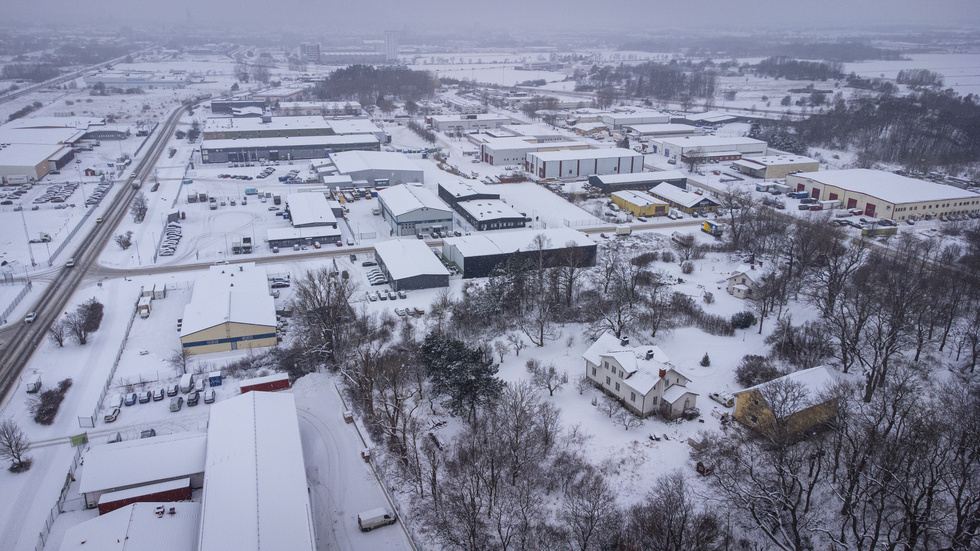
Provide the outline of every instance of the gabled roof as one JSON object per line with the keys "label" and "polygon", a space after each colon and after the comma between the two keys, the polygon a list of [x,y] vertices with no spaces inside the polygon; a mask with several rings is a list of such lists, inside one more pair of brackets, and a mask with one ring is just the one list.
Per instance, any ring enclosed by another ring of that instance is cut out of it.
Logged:
{"label": "gabled roof", "polygon": [[681,189],[669,183],[664,182],[651,189],[650,194],[654,195],[683,206],[687,208],[693,207],[704,200],[716,205],[716,202],[707,197]]}
{"label": "gabled roof", "polygon": [[92,447],[85,457],[85,466],[78,489],[82,494],[183,477],[204,472],[205,462],[206,434],[184,434],[164,435],[146,439],[139,439]]}
{"label": "gabled roof", "polygon": [[657,346],[646,345],[635,347],[621,344],[621,340],[611,333],[607,331],[582,355],[586,360],[595,365],[601,365],[604,357],[614,359],[623,369],[628,374],[625,378],[630,387],[642,394],[648,393],[661,378],[661,370],[674,373],[689,380],[691,379],[669,364],[669,360],[666,354]]}
{"label": "gabled roof", "polygon": [[[111,512],[77,524],[66,531],[59,551],[124,551],[137,549],[141,551],[185,551],[195,549],[195,541],[201,513],[201,504],[192,502],[161,503],[143,502],[128,505]],[[156,508],[163,505],[167,512],[161,516],[156,513]],[[168,513],[173,508],[174,514]]]}
{"label": "gabled roof", "polygon": [[818,366],[808,369],[797,371],[776,379],[750,387],[734,393],[735,397],[743,394],[758,390],[777,381],[792,381],[800,384],[805,391],[805,394],[791,413],[803,410],[812,405],[816,400],[821,392],[826,391],[836,383],[836,378],[829,366]]}
{"label": "gabled roof", "polygon": [[451,209],[433,193],[427,189],[420,186],[413,186],[401,184],[378,191],[379,199],[385,204],[394,217],[401,216],[419,210],[429,209],[451,215]]}
{"label": "gabled roof", "polygon": [[275,327],[276,319],[274,300],[268,291],[266,272],[251,263],[244,264],[212,266],[208,272],[199,276],[194,286],[191,302],[185,306],[181,332],[182,337],[228,322]]}
{"label": "gabled roof", "polygon": [[674,403],[687,394],[692,394],[698,397],[698,394],[691,391],[686,387],[676,384],[671,386],[662,394],[662,401],[672,404]]}

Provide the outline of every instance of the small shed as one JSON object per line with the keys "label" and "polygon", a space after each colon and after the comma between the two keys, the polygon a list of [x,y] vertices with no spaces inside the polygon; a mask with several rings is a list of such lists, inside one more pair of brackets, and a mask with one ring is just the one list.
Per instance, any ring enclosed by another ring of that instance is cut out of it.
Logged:
{"label": "small shed", "polygon": [[242,380],[240,384],[241,393],[244,394],[251,391],[273,391],[290,388],[288,374],[282,373],[279,373],[267,376]]}
{"label": "small shed", "polygon": [[98,506],[100,516],[133,503],[142,502],[165,502],[190,501],[192,493],[190,477],[176,480],[118,491],[103,494],[99,499]]}
{"label": "small shed", "polygon": [[141,318],[145,319],[149,317],[151,311],[152,297],[150,296],[141,296],[138,301],[137,306],[137,312]]}

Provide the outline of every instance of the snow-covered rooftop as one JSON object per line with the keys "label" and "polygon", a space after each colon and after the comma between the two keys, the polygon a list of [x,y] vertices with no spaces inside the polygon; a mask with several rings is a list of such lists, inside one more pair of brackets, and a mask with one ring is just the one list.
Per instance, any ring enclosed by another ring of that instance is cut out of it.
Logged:
{"label": "snow-covered rooftop", "polygon": [[646,193],[633,190],[624,190],[612,193],[612,197],[617,197],[632,204],[643,207],[659,204],[663,205],[663,200],[658,199]]}
{"label": "snow-covered rooftop", "polygon": [[335,239],[339,239],[342,233],[340,229],[330,226],[321,226],[317,227],[293,228],[274,228],[267,230],[266,236],[268,241],[278,241],[296,239],[307,239],[318,240],[323,239],[327,241],[331,241]]}
{"label": "snow-covered rooftop", "polygon": [[536,157],[543,162],[580,160],[589,159],[600,159],[630,157],[642,157],[642,154],[629,149],[617,148],[605,148],[603,149],[571,150],[552,151],[534,152],[527,154]]}
{"label": "snow-covered rooftop", "polygon": [[680,188],[669,183],[664,182],[651,189],[650,193],[668,200],[687,208],[691,207],[708,198]]}
{"label": "snow-covered rooftop", "polygon": [[182,324],[181,337],[228,322],[275,327],[276,321],[274,300],[268,291],[267,274],[253,263],[212,266],[209,271],[199,276],[194,284],[191,302],[185,307]]}
{"label": "snow-covered rooftop", "polygon": [[729,113],[713,110],[702,113],[688,115],[685,117],[688,121],[707,123],[714,123],[731,122],[737,120],[738,117]]}
{"label": "snow-covered rooftop", "polygon": [[530,229],[526,230],[510,230],[502,232],[488,233],[445,239],[445,245],[454,247],[465,257],[486,256],[515,253],[513,252],[537,250],[534,244],[535,237],[542,233],[550,244],[550,249],[561,249],[571,242],[576,246],[595,246],[595,242],[580,232],[569,228],[552,228],[543,230]]}
{"label": "snow-covered rooftop", "polygon": [[435,122],[446,123],[468,120],[493,121],[503,121],[510,120],[509,117],[495,114],[455,114],[453,115],[435,115],[430,118]]}
{"label": "snow-covered rooftop", "polygon": [[78,490],[82,494],[125,487],[145,483],[185,477],[204,471],[206,435],[181,433],[127,441],[93,447],[85,456],[85,463]]}
{"label": "snow-covered rooftop", "polygon": [[979,199],[980,195],[951,186],[911,178],[884,171],[865,169],[849,169],[802,173],[793,176],[855,192],[870,195],[894,204],[963,199]]}
{"label": "snow-covered rooftop", "polygon": [[[125,551],[129,550],[150,551],[186,551],[195,549],[201,513],[201,504],[193,502],[178,502],[166,503],[145,502],[131,504],[106,514],[70,527],[65,533],[59,551]],[[162,515],[157,515],[156,508],[162,505],[167,511]],[[175,514],[169,514],[172,508]]]}
{"label": "snow-covered rooftop", "polygon": [[307,130],[319,130],[327,132],[332,129],[331,122],[326,121],[322,116],[279,116],[277,117],[270,117],[268,122],[264,122],[262,117],[247,117],[243,118],[231,117],[209,117],[205,123],[204,132],[251,131],[292,130],[298,129]]}
{"label": "snow-covered rooftop", "polygon": [[619,174],[597,175],[596,177],[606,184],[623,184],[647,182],[663,182],[669,180],[687,179],[687,175],[677,170],[669,170],[667,171],[643,172]]}
{"label": "snow-covered rooftop", "polygon": [[66,146],[59,145],[55,144],[51,145],[35,144],[21,144],[15,143],[0,148],[0,165],[13,166],[35,166],[60,153]]}
{"label": "snow-covered rooftop", "polygon": [[439,259],[434,255],[425,242],[413,239],[380,241],[375,246],[376,254],[381,260],[392,278],[397,280],[424,275],[449,275],[448,271]]}
{"label": "snow-covered rooftop", "polygon": [[376,135],[384,131],[368,119],[332,119],[327,122],[336,134],[343,135],[371,134]]}
{"label": "snow-covered rooftop", "polygon": [[538,124],[526,124],[516,125],[504,125],[500,128],[520,136],[531,137],[539,139],[544,139],[558,137],[564,137],[561,133],[554,129]]}
{"label": "snow-covered rooftop", "polygon": [[330,158],[340,173],[347,174],[354,172],[369,170],[400,171],[417,171],[421,173],[422,169],[410,159],[403,154],[395,152],[367,151],[344,151],[330,154]]}
{"label": "snow-covered rooftop", "polygon": [[662,143],[674,145],[686,148],[699,147],[733,146],[734,147],[746,145],[767,145],[764,141],[746,137],[737,137],[715,136],[708,135],[706,136],[688,136],[668,138],[663,138]]}
{"label": "snow-covered rooftop", "polygon": [[537,143],[535,137],[496,137],[486,138],[482,141],[486,147],[492,150],[508,150],[517,149],[531,151],[535,151],[542,145]]}
{"label": "snow-covered rooftop", "polygon": [[512,207],[503,201],[498,199],[481,199],[477,200],[457,203],[459,209],[465,210],[477,220],[482,221],[504,218],[525,218],[522,214]]}
{"label": "snow-covered rooftop", "polygon": [[105,118],[95,117],[68,117],[41,116],[37,117],[25,118],[16,119],[3,127],[10,128],[26,129],[33,128],[37,129],[44,128],[57,128],[88,129],[91,125],[100,126],[105,125]]}
{"label": "snow-covered rooftop", "polygon": [[286,196],[286,203],[289,210],[292,225],[296,227],[323,226],[336,226],[338,222],[323,193],[293,193]]}
{"label": "snow-covered rooftop", "polygon": [[693,133],[701,130],[691,125],[676,123],[661,123],[659,124],[643,124],[627,125],[627,128],[639,134],[657,134],[680,133]]}
{"label": "snow-covered rooftop", "polygon": [[359,145],[365,147],[373,147],[381,142],[376,136],[369,134],[356,134],[352,135],[331,135],[309,136],[274,137],[227,139],[214,139],[202,141],[202,149],[230,149],[246,147],[280,147],[323,146],[327,147],[334,146],[340,146]]}
{"label": "snow-covered rooftop", "polygon": [[767,155],[769,156],[752,157],[734,161],[735,164],[752,168],[760,168],[764,166],[772,166],[791,165],[803,163],[817,163],[818,161],[808,157],[797,155]]}
{"label": "snow-covered rooftop", "polygon": [[628,374],[626,378],[630,387],[643,394],[648,393],[661,378],[660,370],[672,370],[682,376],[687,377],[670,365],[667,355],[657,346],[646,345],[635,347],[622,343],[620,339],[608,331],[600,336],[583,354],[583,358],[595,365],[602,365],[603,357],[613,358]]}
{"label": "snow-covered rooftop", "polygon": [[234,550],[238,551],[283,550],[298,551],[314,549],[313,523],[294,395],[286,393],[250,392],[212,405],[210,412],[203,503],[198,551]]}
{"label": "snow-covered rooftop", "polygon": [[384,202],[391,213],[397,217],[417,210],[426,209],[438,210],[447,214],[451,213],[450,208],[434,194],[425,188],[420,186],[402,184],[378,191],[379,200]]}
{"label": "snow-covered rooftop", "polygon": [[479,194],[484,195],[491,195],[499,197],[499,194],[486,185],[481,182],[475,181],[470,181],[451,180],[440,183],[439,186],[455,197],[468,197]]}
{"label": "snow-covered rooftop", "polygon": [[105,493],[101,495],[98,502],[100,505],[146,495],[189,487],[191,483],[190,478],[182,478],[175,480],[131,488],[114,492]]}
{"label": "snow-covered rooftop", "polygon": [[665,402],[673,404],[674,403],[686,394],[690,393],[697,395],[697,394],[690,391],[690,389],[680,385],[673,385],[664,391],[662,398]]}
{"label": "snow-covered rooftop", "polygon": [[788,413],[795,413],[813,405],[819,397],[822,392],[827,391],[836,383],[836,379],[828,366],[818,366],[808,369],[797,371],[771,381],[750,387],[734,393],[736,396],[760,389],[777,381],[789,381],[800,384],[804,392],[798,401],[790,406]]}

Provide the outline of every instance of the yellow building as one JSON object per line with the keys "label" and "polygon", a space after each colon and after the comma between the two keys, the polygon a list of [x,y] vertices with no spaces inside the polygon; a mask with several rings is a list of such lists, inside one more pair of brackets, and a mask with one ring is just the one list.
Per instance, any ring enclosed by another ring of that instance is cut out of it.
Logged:
{"label": "yellow building", "polygon": [[183,349],[190,354],[201,354],[277,345],[275,302],[270,294],[266,273],[251,263],[243,264],[214,266],[195,282],[191,301],[185,308],[183,317],[180,323],[180,338]]}
{"label": "yellow building", "polygon": [[837,412],[837,399],[826,394],[836,382],[827,366],[820,366],[798,371],[762,384],[751,387],[735,393],[736,400],[734,418],[744,425],[769,436],[784,437],[791,437],[832,420]]}
{"label": "yellow building", "polygon": [[669,210],[669,206],[666,202],[657,199],[646,193],[630,190],[624,190],[612,193],[611,198],[612,202],[623,210],[631,213],[635,216],[666,216]]}
{"label": "yellow building", "polygon": [[786,177],[786,184],[794,191],[805,191],[813,198],[839,201],[844,209],[861,209],[866,216],[891,219],[902,221],[911,218],[925,218],[949,214],[967,214],[980,212],[980,195],[951,186],[906,177],[888,172],[868,169],[852,169],[791,174]]}

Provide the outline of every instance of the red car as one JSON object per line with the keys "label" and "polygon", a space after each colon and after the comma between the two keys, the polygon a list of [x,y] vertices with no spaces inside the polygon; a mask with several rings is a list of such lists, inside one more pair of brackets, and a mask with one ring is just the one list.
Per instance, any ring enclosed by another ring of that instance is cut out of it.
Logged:
{"label": "red car", "polygon": [[342,247],[343,244],[342,241],[338,240],[337,242],[336,240],[336,246],[338,247]]}

